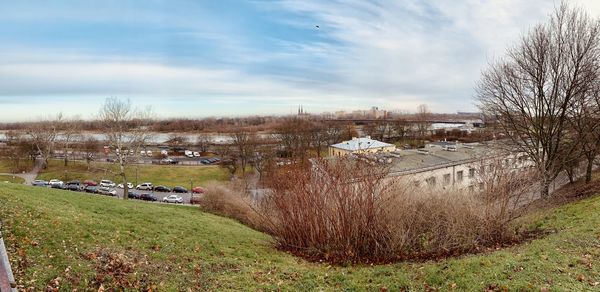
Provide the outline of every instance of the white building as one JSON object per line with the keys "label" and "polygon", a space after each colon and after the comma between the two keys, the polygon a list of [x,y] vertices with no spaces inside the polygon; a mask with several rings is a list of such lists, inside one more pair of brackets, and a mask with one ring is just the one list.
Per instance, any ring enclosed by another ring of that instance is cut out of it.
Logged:
{"label": "white building", "polygon": [[345,156],[351,154],[381,153],[385,153],[395,151],[396,149],[395,145],[386,143],[376,140],[371,139],[369,135],[363,138],[352,138],[352,140],[344,141],[340,143],[329,146],[329,156]]}

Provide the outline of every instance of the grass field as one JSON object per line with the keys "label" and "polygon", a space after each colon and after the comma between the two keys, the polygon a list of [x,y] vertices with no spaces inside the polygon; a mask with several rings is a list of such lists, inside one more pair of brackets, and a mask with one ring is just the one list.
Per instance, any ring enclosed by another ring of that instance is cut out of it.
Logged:
{"label": "grass field", "polygon": [[[153,165],[139,165],[137,171],[137,183],[147,182],[151,182],[155,185],[166,185],[171,187],[179,185],[189,188],[191,178],[194,185],[203,185],[209,181],[223,181],[229,178],[228,171],[217,166],[175,166]],[[70,161],[66,168],[62,160],[51,160],[48,167],[39,174],[38,179],[49,180],[55,178],[67,181],[76,179],[83,180],[90,179],[98,181],[102,179],[109,179],[116,182],[120,179],[111,172],[104,171],[103,169],[112,169],[117,170],[116,166],[107,163],[93,162],[88,170],[86,162]],[[130,166],[126,171],[130,182],[136,183],[136,166]]]}
{"label": "grass field", "polygon": [[[0,173],[11,173],[13,170],[11,164],[9,160],[5,158],[0,158]],[[20,163],[23,170],[28,171],[33,167],[33,162],[32,164],[31,160],[26,159],[22,159]]]}
{"label": "grass field", "polygon": [[4,182],[7,181],[11,183],[23,184],[25,180],[23,178],[10,175],[0,175],[0,182]]}
{"label": "grass field", "polygon": [[47,285],[60,286],[60,290],[70,290],[75,287],[96,289],[101,283],[106,289],[116,282],[132,287],[155,286],[156,290],[184,290],[189,287],[194,290],[378,290],[383,287],[393,291],[404,289],[423,290],[431,287],[443,290],[480,291],[490,288],[518,291],[539,291],[543,286],[552,290],[585,291],[599,288],[600,272],[600,196],[588,199],[551,210],[539,211],[531,219],[534,224],[555,232],[529,243],[502,250],[452,259],[419,263],[403,263],[375,266],[340,267],[308,262],[273,249],[268,236],[248,228],[232,220],[205,213],[196,208],[128,201],[70,192],[0,183],[0,216],[4,223],[3,231],[12,265],[19,283],[42,291]]}

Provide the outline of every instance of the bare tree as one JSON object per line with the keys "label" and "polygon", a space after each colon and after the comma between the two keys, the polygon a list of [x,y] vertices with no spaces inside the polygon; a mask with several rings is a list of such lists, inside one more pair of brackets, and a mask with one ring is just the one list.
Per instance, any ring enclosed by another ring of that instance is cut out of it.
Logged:
{"label": "bare tree", "polygon": [[68,166],[69,154],[72,151],[73,145],[77,142],[81,140],[81,130],[80,132],[81,121],[76,118],[71,119],[67,119],[63,120],[60,126],[61,139],[60,140],[64,154],[64,166]]}
{"label": "bare tree", "polygon": [[418,128],[419,136],[423,137],[426,136],[428,130],[430,125],[429,121],[431,117],[431,113],[427,105],[425,104],[420,104],[417,108],[417,112],[416,116],[418,121],[418,125],[417,123]]}
{"label": "bare tree", "polygon": [[211,138],[209,134],[201,134],[196,137],[196,145],[201,153],[205,153],[208,152],[210,146],[212,141],[211,142]]}
{"label": "bare tree", "polygon": [[93,159],[94,154],[99,150],[100,146],[100,145],[99,141],[95,138],[91,136],[84,140],[82,145],[82,149],[85,154],[85,159],[87,164],[88,170],[90,166],[90,164]]}
{"label": "bare tree", "polygon": [[108,146],[115,152],[116,156],[115,162],[119,168],[117,175],[121,177],[124,188],[124,199],[128,199],[128,191],[126,170],[126,166],[135,162],[138,158],[140,148],[144,146],[150,138],[150,133],[147,128],[150,124],[152,116],[151,108],[142,111],[133,109],[129,100],[125,101],[115,98],[107,98],[103,106],[100,111],[99,116]]}
{"label": "bare tree", "polygon": [[541,196],[545,198],[549,196],[549,186],[563,168],[569,150],[565,149],[575,137],[568,131],[567,117],[574,100],[585,92],[598,76],[598,71],[600,28],[598,20],[593,20],[581,9],[570,9],[564,2],[551,16],[547,23],[538,25],[522,38],[518,45],[508,50],[507,56],[499,62],[493,64],[485,71],[477,88],[477,97],[482,111],[487,115],[496,118],[499,126],[511,141],[516,151],[527,153],[534,161],[541,176]]}
{"label": "bare tree", "polygon": [[[577,154],[585,158],[587,164],[585,180],[587,183],[591,182],[592,176],[593,164],[600,151],[600,125],[599,120],[600,110],[598,102],[600,99],[600,78],[583,94],[576,98],[571,107],[568,120],[571,124],[571,130],[576,134],[576,138],[574,142],[578,143],[578,149]],[[576,162],[569,163],[569,167],[577,166],[579,162],[579,157],[575,157]],[[573,176],[569,173],[570,178]]]}
{"label": "bare tree", "polygon": [[0,154],[8,159],[10,165],[10,169],[12,173],[16,173],[26,169],[30,156],[35,163],[35,157],[37,152],[36,148],[21,132],[15,131],[9,131],[5,133],[6,141],[6,146]]}
{"label": "bare tree", "polygon": [[44,163],[42,165],[45,169],[48,165],[48,161],[56,148],[56,144],[59,137],[60,128],[64,118],[61,112],[56,117],[36,122],[32,124],[27,133],[31,141],[36,148],[39,155]]}

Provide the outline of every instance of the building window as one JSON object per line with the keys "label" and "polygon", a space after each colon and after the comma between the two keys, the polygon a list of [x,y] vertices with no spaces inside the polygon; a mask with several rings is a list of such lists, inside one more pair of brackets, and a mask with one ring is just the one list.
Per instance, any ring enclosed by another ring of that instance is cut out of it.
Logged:
{"label": "building window", "polygon": [[449,174],[444,174],[443,177],[444,184],[446,185],[450,184],[451,180],[451,175]]}
{"label": "building window", "polygon": [[431,187],[432,187],[436,185],[436,181],[435,177],[428,177],[430,178],[426,179],[426,183]]}
{"label": "building window", "polygon": [[471,178],[471,179],[475,177],[475,170],[474,168],[470,168],[469,171],[469,178]]}
{"label": "building window", "polygon": [[462,182],[463,180],[463,171],[457,171],[457,182]]}

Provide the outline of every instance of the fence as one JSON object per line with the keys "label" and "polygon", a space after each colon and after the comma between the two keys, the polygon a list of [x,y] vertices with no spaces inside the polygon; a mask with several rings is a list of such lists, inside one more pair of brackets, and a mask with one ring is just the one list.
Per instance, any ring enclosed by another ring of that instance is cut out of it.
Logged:
{"label": "fence", "polygon": [[8,255],[6,251],[2,235],[2,225],[0,221],[0,292],[5,292],[12,291],[17,292],[16,285],[12,272],[9,260],[8,259]]}

